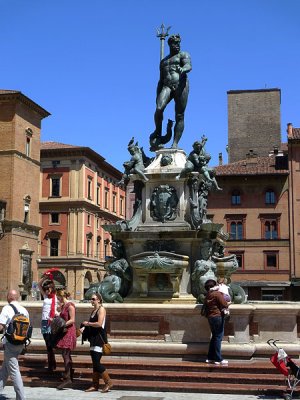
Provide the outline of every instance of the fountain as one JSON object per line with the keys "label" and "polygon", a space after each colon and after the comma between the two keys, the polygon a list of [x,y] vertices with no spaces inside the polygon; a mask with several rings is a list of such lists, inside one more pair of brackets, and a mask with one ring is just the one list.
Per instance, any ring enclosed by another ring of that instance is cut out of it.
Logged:
{"label": "fountain", "polygon": [[[85,297],[90,298],[92,291],[99,290],[106,302],[120,303],[124,301],[128,303],[144,302],[155,303],[178,302],[183,303],[202,302],[205,295],[204,285],[207,279],[227,278],[233,302],[240,303],[245,302],[245,294],[242,288],[231,283],[230,276],[238,267],[236,256],[224,256],[224,249],[228,235],[222,230],[222,224],[214,223],[207,217],[207,201],[209,190],[222,190],[218,185],[214,169],[209,167],[210,156],[205,149],[207,138],[203,135],[200,140],[193,143],[193,150],[187,155],[178,145],[184,129],[184,114],[187,103],[189,90],[188,73],[192,70],[190,54],[180,50],[180,34],[169,36],[170,54],[160,60],[160,78],[157,89],[156,111],[154,117],[155,129],[149,138],[151,151],[155,153],[155,157],[148,157],[133,137],[129,142],[128,149],[131,156],[129,161],[124,162],[124,173],[120,184],[125,185],[132,181],[135,196],[134,213],[130,220],[124,220],[112,225],[105,225],[104,229],[112,234],[114,259],[106,265],[107,273],[102,282],[88,291]],[[162,134],[163,111],[172,99],[175,104],[175,125],[173,130],[173,121],[168,121],[165,135]],[[162,44],[168,34],[163,27],[159,36]],[[163,147],[173,138],[173,142],[170,148]]]}

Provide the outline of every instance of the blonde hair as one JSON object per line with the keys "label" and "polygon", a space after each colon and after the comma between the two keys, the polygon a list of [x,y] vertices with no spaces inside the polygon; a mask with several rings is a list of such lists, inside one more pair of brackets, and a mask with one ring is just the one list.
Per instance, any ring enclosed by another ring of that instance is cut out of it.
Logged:
{"label": "blonde hair", "polygon": [[71,296],[69,292],[66,289],[66,288],[62,289],[58,289],[56,292],[56,295],[60,297],[66,298],[67,299]]}

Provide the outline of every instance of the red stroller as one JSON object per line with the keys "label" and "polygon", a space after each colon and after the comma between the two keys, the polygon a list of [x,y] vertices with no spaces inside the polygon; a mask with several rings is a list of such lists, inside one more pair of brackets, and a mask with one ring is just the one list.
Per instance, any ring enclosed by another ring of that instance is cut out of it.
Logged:
{"label": "red stroller", "polygon": [[269,359],[272,363],[277,369],[278,371],[284,375],[286,380],[288,393],[284,393],[284,400],[292,400],[293,393],[300,380],[300,369],[292,360],[283,349],[278,347],[276,344],[279,340],[268,339],[267,343],[277,352]]}

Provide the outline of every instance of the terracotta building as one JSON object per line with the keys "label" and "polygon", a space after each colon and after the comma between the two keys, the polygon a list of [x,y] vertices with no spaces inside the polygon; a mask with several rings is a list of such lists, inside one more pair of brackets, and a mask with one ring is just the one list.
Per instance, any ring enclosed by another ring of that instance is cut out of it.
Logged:
{"label": "terracotta building", "polygon": [[0,270],[0,299],[5,301],[8,288],[19,289],[23,300],[29,298],[33,281],[37,280],[38,274],[36,260],[38,256],[38,238],[41,227],[39,211],[39,187],[40,165],[40,140],[41,120],[49,115],[49,113],[19,91],[7,90],[0,90],[0,259],[1,263]]}
{"label": "terracotta building", "polygon": [[290,230],[290,271],[292,284],[294,289],[293,292],[293,299],[300,301],[299,285],[300,287],[300,128],[293,128],[292,124],[288,124],[287,132],[288,134],[288,159],[290,176],[289,174],[289,216],[288,214]]}
{"label": "terracotta building", "polygon": [[103,229],[103,225],[115,223],[118,219],[125,219],[125,191],[117,184],[121,177],[121,173],[96,152],[89,148],[63,144],[54,142],[46,142],[41,144],[41,184],[40,209],[42,229],[40,237],[40,255],[38,263],[40,273],[49,268],[56,267],[63,273],[69,290],[75,299],[83,299],[85,291],[90,284],[101,281],[105,272],[104,267],[105,259],[111,255],[110,235]]}
{"label": "terracotta building", "polygon": [[246,159],[225,165],[216,167],[218,184],[224,190],[217,192],[211,192],[208,202],[209,207],[208,213],[212,221],[225,224],[223,230],[229,234],[229,239],[226,244],[226,252],[236,254],[239,262],[239,270],[232,276],[234,281],[239,283],[245,290],[251,300],[288,300],[292,297],[291,288],[291,274],[290,267],[291,263],[290,242],[289,206],[289,175],[287,153],[287,148],[283,145],[283,150],[272,152],[269,156],[259,157],[250,152]]}

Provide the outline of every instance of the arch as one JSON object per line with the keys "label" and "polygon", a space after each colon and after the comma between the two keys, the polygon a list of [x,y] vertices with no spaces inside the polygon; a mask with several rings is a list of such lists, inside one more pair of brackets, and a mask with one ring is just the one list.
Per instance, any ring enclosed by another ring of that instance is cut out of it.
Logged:
{"label": "arch", "polygon": [[92,275],[90,271],[88,271],[85,273],[84,280],[84,289],[88,289],[89,288],[91,283],[92,283]]}

